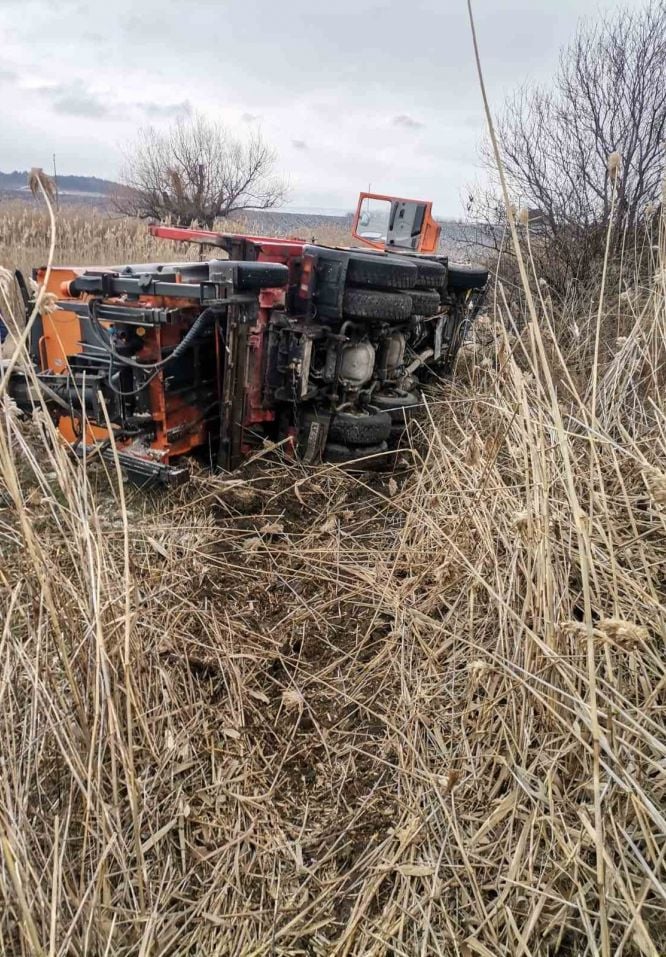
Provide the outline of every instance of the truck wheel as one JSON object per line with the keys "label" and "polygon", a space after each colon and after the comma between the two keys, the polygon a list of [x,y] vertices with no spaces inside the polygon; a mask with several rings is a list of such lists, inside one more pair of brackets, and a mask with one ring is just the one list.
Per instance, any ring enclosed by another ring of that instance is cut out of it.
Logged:
{"label": "truck wheel", "polygon": [[487,283],[489,272],[486,268],[478,265],[458,264],[449,264],[448,277],[448,289],[456,291],[464,291],[483,288]]}
{"label": "truck wheel", "polygon": [[412,261],[401,261],[396,257],[367,254],[352,254],[349,260],[347,272],[347,281],[348,285],[380,287],[391,289],[412,289],[417,281],[417,268]]}
{"label": "truck wheel", "polygon": [[424,317],[430,317],[438,314],[441,310],[440,295],[437,290],[415,289],[409,292],[412,300],[412,314]]}
{"label": "truck wheel", "polygon": [[392,423],[390,415],[383,411],[361,413],[349,412],[339,412],[334,415],[329,426],[328,436],[331,442],[354,446],[371,446],[382,442],[389,437]]}
{"label": "truck wheel", "polygon": [[369,470],[385,468],[388,463],[387,457],[384,453],[388,453],[388,445],[386,441],[374,445],[359,447],[351,447],[341,443],[328,442],[322,457],[324,461],[344,465],[348,468],[356,468],[362,470]]}
{"label": "truck wheel", "polygon": [[387,292],[375,290],[351,288],[345,290],[343,301],[343,313],[348,316],[358,318],[383,320],[390,323],[400,322],[408,320],[412,311],[412,299],[407,293],[399,292]]}
{"label": "truck wheel", "polygon": [[416,288],[425,289],[441,288],[447,285],[447,267],[441,263],[424,258],[417,258],[416,263],[417,273]]}
{"label": "truck wheel", "polygon": [[405,421],[410,419],[416,409],[421,406],[421,401],[418,395],[413,392],[404,392],[397,391],[386,393],[375,393],[372,398],[372,402],[376,408],[388,413],[392,421],[393,425],[399,424],[403,427]]}

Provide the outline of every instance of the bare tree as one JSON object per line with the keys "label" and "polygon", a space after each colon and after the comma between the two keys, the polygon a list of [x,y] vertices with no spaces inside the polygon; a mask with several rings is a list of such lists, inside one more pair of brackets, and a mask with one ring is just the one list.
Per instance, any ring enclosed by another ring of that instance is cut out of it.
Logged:
{"label": "bare tree", "polygon": [[[507,175],[518,204],[539,213],[539,230],[556,248],[570,275],[577,275],[599,251],[612,208],[618,227],[616,238],[620,243],[624,227],[633,227],[644,217],[647,206],[658,200],[664,169],[666,122],[666,0],[650,0],[641,11],[620,10],[615,16],[592,25],[583,23],[571,44],[562,51],[552,88],[526,87],[508,99],[497,125]],[[617,152],[622,160],[614,205],[612,201],[614,174],[609,170],[608,157]],[[488,149],[484,154],[489,168],[495,166]]]}
{"label": "bare tree", "polygon": [[246,141],[233,137],[224,127],[197,114],[179,120],[164,133],[151,127],[143,131],[127,155],[121,178],[123,188],[115,198],[116,208],[125,214],[161,220],[167,219],[178,225],[188,225],[195,221],[209,229],[215,220],[245,209],[266,209],[281,204],[286,194],[286,184],[274,174],[276,152],[255,132]]}

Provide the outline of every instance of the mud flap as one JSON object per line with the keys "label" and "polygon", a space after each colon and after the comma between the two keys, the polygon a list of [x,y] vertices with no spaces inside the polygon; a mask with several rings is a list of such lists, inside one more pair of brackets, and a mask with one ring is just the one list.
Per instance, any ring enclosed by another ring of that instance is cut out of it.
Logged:
{"label": "mud flap", "polygon": [[321,460],[322,454],[327,441],[328,431],[328,424],[320,421],[313,421],[310,425],[304,450],[301,456],[302,461],[308,465]]}

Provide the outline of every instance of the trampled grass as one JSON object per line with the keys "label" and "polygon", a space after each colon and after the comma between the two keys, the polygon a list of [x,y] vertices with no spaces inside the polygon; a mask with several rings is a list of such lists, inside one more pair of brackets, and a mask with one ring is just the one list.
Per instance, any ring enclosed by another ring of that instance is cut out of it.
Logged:
{"label": "trampled grass", "polygon": [[[26,422],[5,402],[0,435],[0,900],[0,952],[15,955],[458,955],[658,955],[666,953],[664,667],[666,440],[663,398],[666,325],[666,242],[663,226],[652,269],[619,293],[608,292],[602,322],[595,409],[590,406],[597,294],[558,305],[537,294],[538,321],[516,326],[498,286],[451,383],[433,386],[402,466],[391,475],[350,477],[331,467],[309,468],[265,458],[231,475],[197,474],[186,490],[154,499],[118,485],[114,472],[74,462],[58,443],[45,415]],[[164,255],[137,225],[59,221],[58,261],[138,261]],[[47,257],[48,223],[0,214],[1,264],[33,264]]]}

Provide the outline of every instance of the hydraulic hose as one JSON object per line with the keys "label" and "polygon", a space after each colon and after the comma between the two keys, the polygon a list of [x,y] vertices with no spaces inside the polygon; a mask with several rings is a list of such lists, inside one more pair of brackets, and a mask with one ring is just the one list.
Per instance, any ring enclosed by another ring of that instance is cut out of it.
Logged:
{"label": "hydraulic hose", "polygon": [[123,356],[115,350],[106,337],[96,313],[96,307],[99,300],[94,300],[89,307],[92,326],[98,338],[99,345],[114,359],[123,364],[142,371],[158,371],[173,360],[179,358],[203,332],[208,324],[227,310],[216,307],[207,307],[197,318],[182,340],[169,355],[157,362],[151,363],[141,363],[127,356]]}

